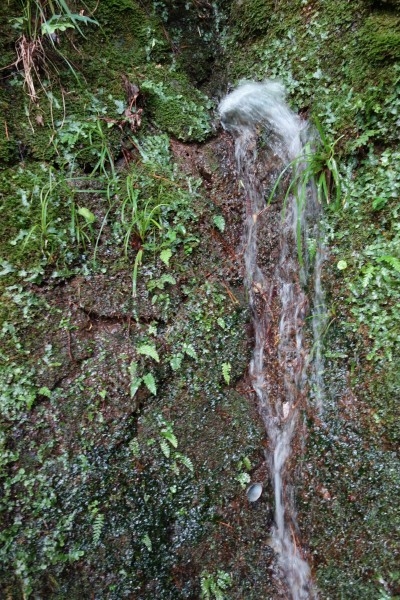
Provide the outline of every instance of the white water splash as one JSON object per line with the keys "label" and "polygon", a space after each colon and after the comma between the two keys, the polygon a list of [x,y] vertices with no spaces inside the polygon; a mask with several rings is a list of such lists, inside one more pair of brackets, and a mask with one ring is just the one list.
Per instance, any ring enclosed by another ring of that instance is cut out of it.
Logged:
{"label": "white water splash", "polygon": [[[318,598],[313,586],[309,567],[296,540],[297,524],[290,483],[286,476],[287,461],[292,455],[292,445],[299,421],[299,406],[305,399],[306,370],[308,362],[304,342],[304,324],[308,309],[308,300],[301,283],[305,277],[305,268],[299,266],[296,248],[299,226],[303,236],[308,236],[308,221],[314,220],[316,201],[312,192],[306,203],[298,201],[295,193],[287,199],[279,234],[279,257],[271,274],[267,275],[259,262],[258,218],[265,210],[264,191],[260,185],[257,173],[257,140],[261,134],[269,149],[270,156],[279,158],[282,168],[302,155],[302,141],[307,125],[289,109],[284,100],[284,87],[276,80],[262,83],[245,83],[225,98],[219,106],[222,125],[235,136],[235,150],[239,176],[245,188],[247,207],[245,234],[245,276],[253,318],[255,342],[250,372],[269,440],[269,464],[275,499],[275,522],[272,534],[272,540],[292,600],[306,600]],[[277,385],[270,371],[279,368],[279,384]],[[271,308],[277,301],[279,305],[279,316],[275,317]]]}

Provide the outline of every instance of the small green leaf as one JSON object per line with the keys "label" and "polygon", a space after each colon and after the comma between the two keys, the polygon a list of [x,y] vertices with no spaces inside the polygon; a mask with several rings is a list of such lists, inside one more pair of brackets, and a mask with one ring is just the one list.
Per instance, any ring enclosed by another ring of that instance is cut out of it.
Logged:
{"label": "small green leaf", "polygon": [[138,457],[140,454],[140,448],[139,443],[137,438],[133,438],[130,442],[129,444],[129,448],[132,453],[135,457]]}
{"label": "small green leaf", "polygon": [[187,469],[193,473],[194,471],[194,467],[192,462],[190,458],[186,456],[179,453],[175,453],[175,458],[184,465]]}
{"label": "small green leaf", "polygon": [[98,513],[95,517],[95,519],[93,525],[93,540],[92,540],[94,545],[97,545],[100,539],[102,531],[104,524],[104,516],[102,513]]}
{"label": "small green leaf", "polygon": [[180,352],[179,354],[175,354],[170,360],[170,364],[173,371],[176,371],[180,369],[183,358],[183,356]]}
{"label": "small green leaf", "polygon": [[92,224],[96,220],[96,216],[88,209],[85,207],[79,207],[78,211],[78,214],[84,218],[88,224]]}
{"label": "small green leaf", "polygon": [[244,472],[242,472],[236,477],[235,478],[239,483],[242,488],[245,488],[248,483],[249,483],[251,479],[249,474]]}
{"label": "small green leaf", "polygon": [[131,378],[130,387],[130,394],[131,398],[133,398],[138,390],[142,382],[142,378],[137,376],[137,363],[134,361],[132,361],[129,366],[129,370]]}
{"label": "small green leaf", "polygon": [[218,231],[224,232],[225,228],[225,220],[223,216],[221,215],[215,215],[213,218],[213,224],[220,230]]}
{"label": "small green leaf", "polygon": [[189,356],[195,359],[197,358],[197,354],[195,349],[193,345],[192,344],[188,344],[184,343],[182,347],[183,351]]}
{"label": "small green leaf", "polygon": [[147,373],[147,374],[143,376],[143,381],[150,392],[154,395],[158,394],[157,393],[156,385],[155,380],[152,374],[153,373]]}
{"label": "small green leaf", "polygon": [[148,534],[145,534],[141,540],[144,545],[145,545],[149,552],[153,551],[152,550],[152,543]]}
{"label": "small green leaf", "polygon": [[176,437],[170,429],[162,429],[161,431],[161,435],[170,442],[171,445],[175,448],[177,448],[178,444],[178,441]]}
{"label": "small green leaf", "polygon": [[346,261],[344,260],[340,260],[339,262],[338,260],[337,266],[338,270],[345,270],[347,267],[348,266]]}
{"label": "small green leaf", "polygon": [[396,272],[400,273],[400,260],[396,257],[389,255],[384,255],[377,258],[377,262],[385,262],[385,263],[390,265]]}
{"label": "small green leaf", "polygon": [[42,387],[38,390],[38,394],[46,397],[49,398],[51,397],[51,391],[46,387]]}
{"label": "small green leaf", "polygon": [[136,347],[137,352],[140,354],[148,356],[152,358],[158,362],[160,361],[160,359],[156,349],[155,346],[147,344],[143,344],[141,345]]}
{"label": "small green leaf", "polygon": [[167,266],[169,266],[169,262],[171,257],[172,257],[172,251],[168,248],[169,249],[164,249],[160,254],[160,258],[163,263]]}
{"label": "small green leaf", "polygon": [[244,467],[248,470],[251,470],[251,463],[248,457],[246,455],[243,459],[243,463]]}
{"label": "small green leaf", "polygon": [[170,447],[165,440],[160,440],[160,446],[162,451],[166,458],[168,458],[170,457],[171,449]]}
{"label": "small green leaf", "polygon": [[227,328],[226,327],[226,326],[225,322],[223,318],[219,317],[217,320],[218,325],[223,329]]}
{"label": "small green leaf", "polygon": [[222,373],[225,381],[227,385],[230,385],[230,381],[231,365],[229,362],[225,362],[223,363],[222,364]]}

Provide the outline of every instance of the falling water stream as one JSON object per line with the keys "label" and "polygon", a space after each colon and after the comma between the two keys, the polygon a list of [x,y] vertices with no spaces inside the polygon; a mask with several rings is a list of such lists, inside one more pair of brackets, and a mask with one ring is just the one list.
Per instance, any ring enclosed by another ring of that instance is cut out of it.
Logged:
{"label": "falling water stream", "polygon": [[[301,244],[311,236],[317,237],[319,208],[312,185],[301,202],[295,189],[284,201],[284,207],[279,208],[279,219],[275,220],[276,250],[273,258],[263,258],[263,251],[265,224],[273,213],[273,205],[266,202],[266,183],[260,181],[260,174],[270,170],[268,185],[270,191],[279,172],[295,159],[296,168],[301,169],[303,143],[307,135],[307,124],[289,109],[284,100],[284,88],[279,82],[269,81],[262,83],[244,83],[221,102],[219,109],[223,126],[234,136],[238,176],[246,196],[246,216],[244,242],[245,278],[253,321],[255,342],[250,368],[253,388],[258,398],[259,410],[265,425],[269,442],[267,457],[274,491],[275,515],[271,544],[277,552],[280,570],[292,600],[316,599],[317,594],[313,586],[310,570],[300,546],[293,496],[293,487],[289,479],[289,462],[293,459],[294,447],[299,445],[300,411],[307,401],[309,383],[307,377],[310,355],[305,342],[305,321],[309,311],[309,301],[304,288],[309,275],[306,261],[299,260],[297,237],[301,236]],[[315,303],[319,306],[313,318],[314,333],[319,336],[323,320],[323,298],[320,277],[323,254],[319,251],[315,260],[314,275]],[[320,363],[313,375],[317,389],[316,402],[320,404],[323,384],[318,371]],[[320,361],[320,346],[316,346],[317,357]]]}

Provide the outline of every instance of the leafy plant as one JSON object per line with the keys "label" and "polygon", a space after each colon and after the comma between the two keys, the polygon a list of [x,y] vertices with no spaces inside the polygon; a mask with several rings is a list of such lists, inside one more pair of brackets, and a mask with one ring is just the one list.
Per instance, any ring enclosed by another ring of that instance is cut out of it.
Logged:
{"label": "leafy plant", "polygon": [[268,204],[272,201],[284,178],[292,170],[292,176],[284,195],[283,204],[284,213],[289,195],[294,194],[298,209],[298,215],[296,229],[296,236],[298,259],[302,267],[304,262],[303,255],[302,226],[301,215],[306,204],[310,186],[316,185],[318,201],[322,204],[330,204],[333,195],[335,199],[334,206],[339,208],[342,191],[341,179],[337,162],[335,156],[335,146],[343,136],[330,143],[324,132],[321,124],[315,115],[314,120],[318,134],[317,147],[310,141],[305,146],[304,151],[284,168],[276,180],[268,199]]}
{"label": "leafy plant", "polygon": [[137,372],[138,368],[138,364],[134,361],[132,361],[129,366],[129,371],[131,379],[130,386],[130,395],[132,399],[135,396],[141,384],[144,383],[153,396],[157,394],[157,389],[155,380],[153,375],[150,371],[142,376],[138,376]]}
{"label": "leafy plant", "polygon": [[92,541],[94,545],[98,545],[104,525],[105,516],[99,510],[98,506],[99,502],[96,500],[89,505],[89,511],[93,519],[93,536]]}
{"label": "leafy plant", "polygon": [[201,587],[201,598],[204,600],[223,600],[226,598],[225,592],[232,584],[232,579],[230,575],[219,569],[215,575],[205,571],[202,572],[200,581]]}
{"label": "leafy plant", "polygon": [[231,375],[230,377],[231,370],[232,368],[230,363],[229,362],[226,362],[222,363],[222,371],[223,377],[227,385],[230,385]]}
{"label": "leafy plant", "polygon": [[49,56],[49,48],[66,62],[72,72],[77,75],[72,65],[58,47],[58,33],[70,29],[78,31],[83,37],[84,35],[81,24],[91,24],[98,25],[98,21],[80,13],[72,13],[65,0],[49,0],[45,2],[41,0],[21,0],[22,15],[12,21],[13,27],[21,34],[16,43],[16,49],[17,57],[15,63],[16,68],[21,64],[24,75],[24,80],[30,99],[34,101],[38,99],[36,88],[37,82],[41,83],[40,68],[48,72],[49,66],[54,70],[54,63]]}
{"label": "leafy plant", "polygon": [[137,246],[137,250],[132,277],[132,296],[136,297],[138,271],[142,262],[143,252],[146,243],[150,234],[162,229],[160,214],[161,209],[164,203],[155,203],[153,198],[140,202],[139,197],[139,189],[135,187],[136,179],[135,175],[128,175],[126,182],[126,188],[127,194],[125,199],[122,204],[121,213],[121,223],[125,231],[124,238],[124,252],[126,257],[128,254],[128,248],[132,238],[134,235],[133,243]]}
{"label": "leafy plant", "polygon": [[89,164],[92,168],[91,176],[98,174],[104,176],[106,180],[113,180],[117,178],[112,148],[107,133],[110,123],[107,128],[101,114],[107,109],[92,97],[92,101],[88,108],[88,114],[86,119],[71,115],[55,123],[56,131],[53,140],[54,147],[60,156],[62,161],[69,165],[71,172],[75,169],[76,163]]}
{"label": "leafy plant", "polygon": [[223,216],[221,215],[215,215],[213,218],[213,223],[221,233],[223,233],[225,229],[225,220]]}
{"label": "leafy plant", "polygon": [[136,346],[136,351],[140,354],[151,357],[159,363],[160,359],[157,351],[154,345],[146,344],[141,344],[143,345]]}

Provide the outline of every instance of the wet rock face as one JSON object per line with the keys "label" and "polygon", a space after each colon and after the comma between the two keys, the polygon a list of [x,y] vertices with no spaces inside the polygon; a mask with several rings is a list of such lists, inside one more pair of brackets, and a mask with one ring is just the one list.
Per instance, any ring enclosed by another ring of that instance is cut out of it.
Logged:
{"label": "wet rock face", "polygon": [[[249,357],[247,300],[243,289],[242,252],[243,195],[236,178],[232,139],[224,132],[204,146],[174,142],[172,148],[182,170],[203,180],[203,193],[192,199],[200,215],[197,231],[202,243],[187,256],[182,251],[172,269],[177,284],[158,291],[164,303],[156,302],[148,286],[168,270],[157,260],[148,262],[140,272],[136,298],[132,298],[132,272],[114,265],[110,273],[77,276],[61,284],[42,283],[34,291],[46,304],[47,321],[28,324],[38,362],[35,385],[42,390],[25,423],[10,424],[9,438],[19,456],[10,468],[22,477],[22,471],[35,478],[35,486],[19,501],[22,486],[13,488],[10,514],[15,510],[22,515],[23,529],[12,535],[12,517],[5,519],[5,528],[18,549],[22,544],[33,593],[48,597],[98,594],[110,598],[134,597],[142,600],[199,597],[201,573],[214,574],[217,568],[232,576],[230,598],[258,598],[261,590],[264,597],[285,598],[275,574],[275,555],[265,534],[272,521],[272,503],[263,449],[264,434],[246,373]],[[51,556],[43,551],[45,535],[50,527],[56,548],[63,548],[69,562],[51,563]],[[253,508],[246,498],[247,479],[264,482],[263,496]],[[18,578],[3,570],[0,574],[0,589],[18,598]],[[144,383],[132,394],[133,362],[138,377],[144,378],[151,371],[157,386],[156,396]],[[137,350],[146,344],[155,348],[160,362]],[[213,215],[224,216],[225,232],[213,225]],[[222,363],[230,364],[230,384],[223,380]],[[47,568],[35,571],[38,555]],[[34,531],[27,543],[27,529]]]}

